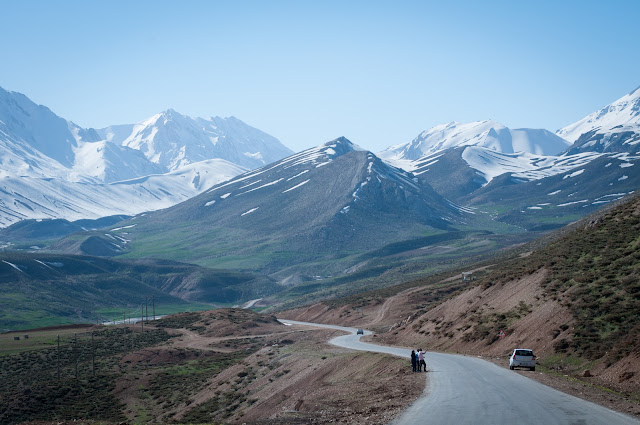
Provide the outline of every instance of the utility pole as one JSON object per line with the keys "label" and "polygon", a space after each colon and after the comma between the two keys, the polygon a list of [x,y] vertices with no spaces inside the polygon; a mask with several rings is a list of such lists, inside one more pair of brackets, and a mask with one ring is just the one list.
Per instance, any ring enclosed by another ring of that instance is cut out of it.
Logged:
{"label": "utility pole", "polygon": [[156,320],[155,311],[155,297],[153,294],[152,298],[153,312],[153,318],[154,322]]}
{"label": "utility pole", "polygon": [[92,330],[91,335],[92,353],[92,376],[95,377],[95,346],[94,337],[94,333]]}
{"label": "utility pole", "polygon": [[145,297],[145,314],[147,322],[148,322],[148,297]]}
{"label": "utility pole", "polygon": [[57,376],[58,382],[60,379],[60,337],[61,336],[57,335]]}
{"label": "utility pole", "polygon": [[144,330],[144,304],[141,304],[141,331],[143,334]]}
{"label": "utility pole", "polygon": [[125,352],[127,351],[127,347],[126,343],[127,343],[126,339],[126,335],[127,331],[126,321],[123,321],[123,352]]}
{"label": "utility pole", "polygon": [[73,350],[75,358],[75,378],[77,381],[78,377],[78,360],[77,341],[77,333],[74,333],[74,346]]}

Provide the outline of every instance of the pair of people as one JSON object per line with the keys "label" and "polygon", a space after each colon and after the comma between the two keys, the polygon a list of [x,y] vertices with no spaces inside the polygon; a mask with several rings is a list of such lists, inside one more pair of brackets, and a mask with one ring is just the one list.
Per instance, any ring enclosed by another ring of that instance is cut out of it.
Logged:
{"label": "pair of people", "polygon": [[412,368],[413,372],[422,372],[423,367],[425,372],[427,371],[426,366],[424,351],[420,348],[416,350],[412,350],[411,354],[411,358]]}

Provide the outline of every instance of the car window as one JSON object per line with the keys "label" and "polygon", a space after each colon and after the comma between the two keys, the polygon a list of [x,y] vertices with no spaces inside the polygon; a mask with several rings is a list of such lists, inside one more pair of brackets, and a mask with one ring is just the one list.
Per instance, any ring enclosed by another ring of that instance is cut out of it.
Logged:
{"label": "car window", "polygon": [[515,355],[520,356],[533,356],[533,352],[530,350],[516,350],[516,351]]}

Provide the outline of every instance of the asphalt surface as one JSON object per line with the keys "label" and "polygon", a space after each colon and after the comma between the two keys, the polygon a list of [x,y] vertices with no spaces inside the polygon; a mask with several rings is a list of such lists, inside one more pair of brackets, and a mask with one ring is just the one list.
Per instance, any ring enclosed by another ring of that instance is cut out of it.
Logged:
{"label": "asphalt surface", "polygon": [[[533,424],[556,425],[613,425],[640,424],[637,419],[561,392],[519,374],[476,357],[427,352],[427,385],[424,395],[393,421],[392,425],[437,425],[454,424],[529,425]],[[281,319],[283,323],[306,325],[342,330],[349,333],[330,340],[331,344],[350,349],[391,354],[409,359],[411,349],[382,346],[361,342],[355,328],[299,322]]]}

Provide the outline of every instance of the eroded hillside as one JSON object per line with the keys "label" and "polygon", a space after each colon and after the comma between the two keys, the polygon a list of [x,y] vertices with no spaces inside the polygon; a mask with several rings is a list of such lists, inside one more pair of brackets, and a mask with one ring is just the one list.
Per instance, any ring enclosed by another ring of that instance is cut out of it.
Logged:
{"label": "eroded hillside", "polygon": [[[0,424],[32,422],[39,425],[46,423],[69,424],[78,420],[106,424],[133,423],[318,424],[326,423],[387,424],[420,395],[425,385],[424,375],[412,373],[405,359],[380,354],[356,352],[328,345],[326,341],[342,332],[301,326],[285,326],[273,317],[239,309],[220,309],[212,311],[178,314],[145,324],[143,333],[141,325],[53,329],[31,332],[29,339],[14,340],[15,333],[0,335]],[[61,348],[59,354],[55,347],[56,335],[61,335]]]}
{"label": "eroded hillside", "polygon": [[522,253],[509,261],[499,261],[474,270],[474,281],[463,282],[460,276],[441,276],[404,284],[392,289],[287,312],[281,315],[294,319],[368,327],[377,331],[376,340],[393,345],[418,346],[430,349],[506,358],[514,347],[531,347],[538,353],[540,369],[574,376],[589,375],[588,382],[608,387],[637,399],[640,386],[640,231],[640,197],[635,196],[626,202],[598,216],[586,219],[565,231],[541,248]]}

